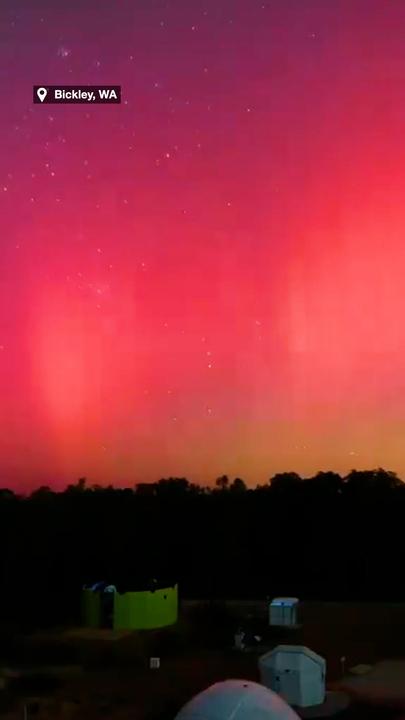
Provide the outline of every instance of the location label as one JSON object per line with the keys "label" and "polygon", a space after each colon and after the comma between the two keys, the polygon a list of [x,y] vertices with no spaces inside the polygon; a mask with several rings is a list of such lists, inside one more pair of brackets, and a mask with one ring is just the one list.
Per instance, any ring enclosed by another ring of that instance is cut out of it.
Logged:
{"label": "location label", "polygon": [[47,90],[43,87],[42,87],[37,90],[37,95],[42,104],[43,100],[44,101],[47,95]]}

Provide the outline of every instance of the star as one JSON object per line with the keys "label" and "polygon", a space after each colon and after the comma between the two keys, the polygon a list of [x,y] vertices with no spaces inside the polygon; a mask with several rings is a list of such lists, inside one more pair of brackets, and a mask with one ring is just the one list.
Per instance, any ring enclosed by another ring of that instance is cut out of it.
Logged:
{"label": "star", "polygon": [[57,55],[60,57],[64,59],[70,56],[71,52],[71,50],[63,46],[61,46],[58,48]]}

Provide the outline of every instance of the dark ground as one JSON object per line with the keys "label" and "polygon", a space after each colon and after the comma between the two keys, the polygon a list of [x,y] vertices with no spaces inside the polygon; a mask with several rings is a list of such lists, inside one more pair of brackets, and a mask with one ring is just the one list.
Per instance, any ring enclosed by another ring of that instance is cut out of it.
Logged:
{"label": "dark ground", "polygon": [[[257,660],[262,651],[281,642],[306,645],[326,658],[328,666],[328,684],[333,687],[340,683],[342,672],[340,657],[346,656],[346,669],[358,664],[372,664],[383,659],[405,658],[405,605],[371,604],[304,604],[301,609],[301,627],[295,631],[281,632],[268,627],[265,603],[230,602],[210,609],[205,604],[188,602],[182,606],[180,621],[176,627],[161,632],[122,634],[111,639],[111,633],[74,632],[63,630],[5,639],[2,645],[2,665],[17,669],[27,665],[39,673],[42,666],[48,666],[42,677],[14,678],[2,695],[1,717],[5,720],[23,719],[22,706],[24,702],[30,703],[29,719],[45,720],[99,720],[104,717],[113,720],[172,720],[181,706],[195,694],[215,682],[234,677],[258,681]],[[405,714],[405,704],[388,702],[379,705],[353,702],[344,717],[350,720],[403,718]],[[239,653],[232,650],[233,634],[239,624],[262,636],[264,648],[253,652]],[[152,656],[161,657],[161,669],[149,670],[147,659]],[[58,677],[50,677],[50,672],[59,668]]]}

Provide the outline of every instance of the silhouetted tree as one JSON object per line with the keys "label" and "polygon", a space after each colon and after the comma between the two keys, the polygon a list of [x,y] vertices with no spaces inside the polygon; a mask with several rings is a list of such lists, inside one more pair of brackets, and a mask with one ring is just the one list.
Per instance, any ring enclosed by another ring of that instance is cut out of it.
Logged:
{"label": "silhouetted tree", "polygon": [[49,500],[55,497],[56,493],[48,486],[42,486],[32,492],[30,496],[30,500]]}
{"label": "silhouetted tree", "polygon": [[291,486],[296,485],[302,481],[300,475],[295,472],[284,472],[282,473],[278,473],[273,476],[270,480],[271,485],[276,486],[274,485],[281,484]]}
{"label": "silhouetted tree", "polygon": [[146,496],[150,497],[156,495],[157,485],[156,483],[138,483],[136,486],[136,495],[141,496]]}
{"label": "silhouetted tree", "polygon": [[402,483],[395,472],[385,470],[381,468],[375,470],[365,471],[352,470],[344,479],[346,492],[350,492],[359,495],[374,493],[382,493],[386,494],[399,488]]}
{"label": "silhouetted tree", "polygon": [[217,488],[223,491],[229,489],[229,479],[227,475],[224,475],[216,479],[215,484]]}
{"label": "silhouetted tree", "polygon": [[161,496],[163,494],[166,496],[176,497],[183,496],[188,493],[192,491],[192,486],[186,478],[170,478],[166,479],[160,479],[156,487],[156,494]]}
{"label": "silhouetted tree", "polygon": [[[65,622],[74,615],[80,589],[85,582],[107,579],[127,585],[140,577],[168,575],[178,580],[182,596],[206,597],[214,601],[226,597],[263,597],[267,594],[293,594],[303,598],[326,599],[380,599],[405,600],[405,586],[400,569],[405,563],[405,548],[402,536],[403,518],[405,514],[405,487],[395,473],[379,468],[365,471],[352,470],[344,479],[334,472],[320,472],[305,480],[295,473],[277,473],[267,485],[248,491],[242,479],[222,476],[209,488],[200,487],[183,478],[168,477],[150,485],[140,483],[135,489],[94,486],[88,490],[84,478],[61,493],[42,486],[25,498],[0,488],[0,610],[3,618],[25,618],[35,625],[46,621]],[[35,587],[34,600],[26,605],[26,587]]]}
{"label": "silhouetted tree", "polygon": [[337,473],[320,471],[314,476],[310,478],[306,481],[312,488],[317,493],[321,495],[334,496],[342,493],[343,486],[344,482],[341,476]]}
{"label": "silhouetted tree", "polygon": [[17,500],[19,496],[15,494],[12,490],[5,488],[0,488],[0,501],[3,500],[5,501],[10,500]]}
{"label": "silhouetted tree", "polygon": [[65,491],[66,492],[70,494],[84,493],[86,490],[86,486],[87,480],[83,477],[78,479],[77,483],[75,484],[68,485]]}
{"label": "silhouetted tree", "polygon": [[301,485],[302,481],[301,477],[297,473],[293,472],[287,472],[283,473],[278,473],[270,479],[270,487],[272,491],[281,491],[285,493],[288,493],[296,489]]}
{"label": "silhouetted tree", "polygon": [[235,478],[230,486],[230,491],[238,493],[245,492],[247,489],[245,482],[240,478]]}

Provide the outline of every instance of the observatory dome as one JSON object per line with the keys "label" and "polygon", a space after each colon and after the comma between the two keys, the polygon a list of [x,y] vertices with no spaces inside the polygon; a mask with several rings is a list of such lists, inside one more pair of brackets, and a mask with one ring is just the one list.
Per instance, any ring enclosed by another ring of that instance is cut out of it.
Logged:
{"label": "observatory dome", "polygon": [[297,720],[298,716],[278,695],[263,686],[253,682],[242,680],[229,680],[212,685],[204,691],[197,695],[182,708],[176,717],[176,720],[232,720],[272,720]]}

